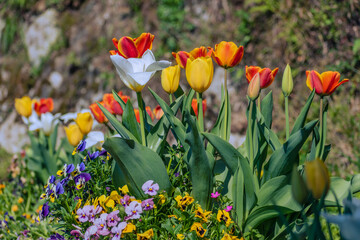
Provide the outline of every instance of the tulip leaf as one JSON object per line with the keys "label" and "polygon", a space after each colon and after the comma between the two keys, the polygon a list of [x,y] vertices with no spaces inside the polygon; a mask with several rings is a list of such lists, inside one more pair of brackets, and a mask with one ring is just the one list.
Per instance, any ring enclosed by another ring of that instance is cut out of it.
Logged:
{"label": "tulip leaf", "polygon": [[136,119],[136,118],[132,104],[130,99],[128,99],[123,112],[122,119],[123,126],[127,128],[136,138],[139,143],[141,140],[141,135],[139,125]]}
{"label": "tulip leaf", "polygon": [[[195,90],[191,89],[190,90],[187,96],[186,95],[184,101],[182,111],[183,118],[185,115],[185,111],[187,111],[193,113],[193,110],[191,106],[193,98],[195,94]],[[195,117],[195,114],[194,115]]]}
{"label": "tulip leaf", "polygon": [[283,144],[281,148],[277,149],[271,156],[264,168],[263,183],[274,177],[282,175],[286,175],[290,173],[294,164],[298,161],[298,153],[301,148],[305,142],[309,135],[313,130],[315,126],[318,122],[317,120],[313,120],[307,124],[297,132],[290,136],[290,138]]}
{"label": "tulip leaf", "polygon": [[314,89],[309,96],[306,102],[306,103],[302,109],[295,122],[292,130],[290,135],[294,134],[295,133],[300,130],[300,129],[304,127],[309,110],[315,94],[315,89]]}
{"label": "tulip leaf", "polygon": [[104,114],[111,124],[120,135],[123,138],[137,140],[137,138],[118,121],[115,116],[114,116],[103,106],[99,103],[97,101],[97,104],[100,108]]}
{"label": "tulip leaf", "polygon": [[[329,191],[326,197],[325,198],[325,205],[330,207],[331,206],[337,207],[337,203],[338,204],[342,205],[343,200],[348,196],[349,191],[351,191],[351,185],[350,181],[347,181],[339,177],[331,177],[330,180],[330,189],[333,191]],[[336,195],[336,199],[335,197],[333,193],[337,194]]]}
{"label": "tulip leaf", "polygon": [[125,107],[126,104],[123,100],[118,94],[116,91],[112,90],[113,95],[115,100],[119,103],[122,109],[125,109],[126,105]]}
{"label": "tulip leaf", "polygon": [[262,134],[269,145],[271,147],[272,151],[274,151],[280,148],[282,145],[279,140],[276,134],[263,123],[260,120],[258,123],[258,127],[261,134]]}
{"label": "tulip leaf", "polygon": [[359,191],[360,193],[360,174],[357,174],[352,177],[350,183],[351,181],[351,192],[354,194],[358,193]]}
{"label": "tulip leaf", "polygon": [[[210,197],[213,186],[213,177],[212,173],[214,165],[213,159],[209,159],[204,147],[204,142],[197,127],[196,122],[187,110],[185,113],[185,117],[189,125],[189,127],[186,133],[186,142],[190,147],[187,153],[188,166],[189,168],[192,185],[192,191],[194,197],[204,209],[209,209],[210,205]],[[213,157],[210,153],[209,157]]]}
{"label": "tulip leaf", "polygon": [[[116,187],[121,187],[126,184],[128,185],[130,191],[137,197],[145,197],[141,187],[146,181],[151,180],[159,184],[160,190],[170,191],[171,187],[170,181],[164,164],[160,156],[148,148],[133,140],[115,137],[111,137],[106,140],[103,146],[111,155],[116,161],[120,169],[121,170],[114,171],[115,176],[112,178],[118,178],[114,183],[121,184]],[[122,172],[123,176],[116,176]]]}
{"label": "tulip leaf", "polygon": [[149,88],[149,90],[154,97],[155,98],[162,109],[164,113],[164,114],[172,126],[173,132],[176,138],[180,140],[181,143],[184,147],[186,151],[188,150],[188,146],[185,140],[186,131],[185,133],[185,127],[181,121],[177,118],[172,110],[161,97],[156,94],[153,90]]}
{"label": "tulip leaf", "polygon": [[261,102],[261,113],[264,119],[265,125],[266,123],[267,128],[271,129],[272,123],[273,102],[273,95],[271,90],[263,99]]}

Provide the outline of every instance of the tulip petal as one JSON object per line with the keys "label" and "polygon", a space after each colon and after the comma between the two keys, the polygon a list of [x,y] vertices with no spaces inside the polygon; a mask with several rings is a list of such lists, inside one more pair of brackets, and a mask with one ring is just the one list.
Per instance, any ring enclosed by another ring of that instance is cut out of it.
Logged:
{"label": "tulip petal", "polygon": [[245,66],[246,78],[249,84],[253,78],[257,72],[258,73],[261,69],[262,68],[255,66]]}
{"label": "tulip petal", "polygon": [[164,69],[170,66],[171,64],[171,62],[165,60],[161,60],[161,61],[154,62],[146,68],[146,72],[152,72]]}
{"label": "tulip petal", "polygon": [[139,54],[135,44],[132,38],[128,37],[122,37],[118,42],[118,49],[121,54],[122,55],[126,58],[137,58]]}
{"label": "tulip petal", "polygon": [[333,88],[336,88],[338,83],[339,83],[340,78],[340,74],[337,72],[328,71],[326,72],[321,73],[322,82],[324,94],[330,94],[331,90],[336,90]]}
{"label": "tulip petal", "polygon": [[127,63],[128,61],[131,65],[133,70],[131,71],[127,71],[127,73],[132,72],[144,72],[146,68],[145,63],[142,59],[138,58],[129,58],[128,60],[127,58]]}
{"label": "tulip petal", "polygon": [[156,72],[138,72],[136,73],[128,73],[128,78],[129,82],[131,78],[132,81],[130,82],[135,82],[136,84],[137,85],[133,86],[136,90],[134,91],[141,91],[146,84],[154,74]]}
{"label": "tulip petal", "polygon": [[244,50],[243,46],[240,46],[235,53],[233,57],[230,62],[230,66],[228,67],[233,67],[237,65],[242,59],[243,58]]}
{"label": "tulip petal", "polygon": [[125,72],[133,72],[133,69],[131,63],[129,62],[123,57],[119,55],[111,55],[110,58],[113,63],[117,69],[119,68],[125,75]]}
{"label": "tulip petal", "polygon": [[155,36],[149,33],[142,33],[138,38],[134,39],[135,41],[135,45],[137,49],[138,53],[138,56],[136,57],[140,57],[143,56],[144,52],[148,50],[148,49],[151,50],[152,48],[152,44],[154,37]]}
{"label": "tulip petal", "polygon": [[147,50],[143,55],[141,59],[142,59],[142,62],[143,60],[145,64],[145,68],[146,68],[150,65],[156,61],[155,58],[155,57],[152,52],[151,50]]}
{"label": "tulip petal", "polygon": [[181,68],[186,68],[187,60],[189,57],[190,59],[190,54],[184,51],[179,51],[178,53],[174,53],[173,51],[172,55],[175,57],[176,61]]}
{"label": "tulip petal", "polygon": [[345,79],[343,80],[332,87],[328,94],[329,95],[333,93],[336,89],[338,87],[344,83],[348,82],[349,80],[350,79]]}
{"label": "tulip petal", "polygon": [[231,66],[231,62],[234,57],[235,54],[238,50],[238,48],[235,43],[222,41],[223,42],[221,42],[215,46],[215,52],[214,50],[215,56],[219,58],[223,64],[223,65],[221,66],[226,68]]}

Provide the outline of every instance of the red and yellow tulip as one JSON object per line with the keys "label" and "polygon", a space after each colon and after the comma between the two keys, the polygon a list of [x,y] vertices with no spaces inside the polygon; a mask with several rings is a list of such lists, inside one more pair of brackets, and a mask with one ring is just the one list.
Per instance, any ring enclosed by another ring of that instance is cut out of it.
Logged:
{"label": "red and yellow tulip", "polygon": [[241,46],[237,47],[236,43],[223,41],[218,44],[215,45],[215,48],[212,54],[214,61],[220,66],[226,69],[231,68],[237,65],[242,59],[244,53],[244,49],[243,46]]}
{"label": "red and yellow tulip", "polygon": [[152,43],[154,39],[154,35],[153,35],[149,33],[143,33],[137,38],[132,38],[127,36],[123,37],[118,40],[115,38],[112,39],[113,43],[117,49],[118,50],[111,50],[110,53],[111,55],[115,55],[117,54],[127,59],[130,58],[138,58],[142,57],[142,56],[146,50],[150,49],[151,51],[152,47]]}
{"label": "red and yellow tulip", "polygon": [[207,48],[203,46],[201,46],[201,47],[193,49],[191,52],[180,51],[176,53],[172,51],[172,55],[175,57],[176,61],[180,67],[185,69],[187,64],[187,60],[190,58],[192,60],[202,57],[209,57],[212,55],[213,49],[211,48]]}
{"label": "red and yellow tulip", "polygon": [[154,114],[156,119],[160,119],[163,115],[164,113],[161,107],[159,106],[161,105],[157,105],[153,110]]}
{"label": "red and yellow tulip", "polygon": [[[197,117],[198,115],[198,108],[197,99],[192,99],[192,101],[191,105],[194,112]],[[202,102],[203,108],[203,115],[205,115],[206,107],[207,109],[207,103],[205,98]]]}
{"label": "red and yellow tulip", "polygon": [[262,89],[266,88],[272,84],[276,75],[278,71],[278,68],[276,68],[273,70],[272,70],[268,68],[261,68],[257,66],[247,66],[245,67],[246,71],[246,78],[249,84],[251,80],[252,80],[256,73],[259,73],[260,77],[260,88]]}
{"label": "red and yellow tulip", "polygon": [[53,111],[53,99],[51,98],[44,98],[37,101],[35,102],[34,107],[34,108],[36,112],[39,116],[44,113]]}
{"label": "red and yellow tulip", "polygon": [[340,73],[338,72],[330,71],[324,72],[320,74],[316,71],[314,70],[310,70],[312,71],[306,71],[306,74],[307,78],[306,83],[310,90],[312,90],[315,88],[316,95],[317,94],[321,96],[327,96],[332,94],[336,89],[338,87],[342,84],[349,81],[349,79],[345,79],[341,81],[340,80]]}
{"label": "red and yellow tulip", "polygon": [[[108,121],[108,120],[103,113],[100,108],[97,104],[98,103],[94,103],[89,106],[91,107],[89,107],[94,117],[99,123],[103,123]],[[104,106],[104,102],[100,102],[100,104]]]}

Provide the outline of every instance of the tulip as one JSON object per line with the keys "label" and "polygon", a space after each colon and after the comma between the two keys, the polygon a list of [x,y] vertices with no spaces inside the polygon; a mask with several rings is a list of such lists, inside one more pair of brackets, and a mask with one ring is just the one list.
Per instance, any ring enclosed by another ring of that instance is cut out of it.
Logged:
{"label": "tulip", "polygon": [[231,68],[237,65],[242,59],[244,53],[244,49],[243,46],[241,46],[237,47],[236,43],[223,41],[218,44],[215,45],[215,48],[212,54],[214,61],[220,66],[226,69]]}
{"label": "tulip", "polygon": [[341,81],[340,80],[340,73],[331,71],[324,72],[321,74],[313,70],[311,71],[306,71],[306,74],[307,78],[306,83],[310,90],[312,90],[315,88],[316,95],[317,94],[321,96],[326,96],[330,95],[335,91],[337,87],[344,83],[349,81],[349,79],[345,79]]}
{"label": "tulip", "polygon": [[15,108],[18,113],[22,116],[26,117],[27,118],[31,116],[32,112],[32,100],[27,96],[25,96],[21,98],[16,98],[15,101]]}
{"label": "tulip", "polygon": [[156,119],[160,119],[163,115],[164,113],[162,109],[158,104],[153,110],[154,114]]}
{"label": "tulip", "polygon": [[293,89],[293,80],[290,66],[287,64],[286,68],[285,68],[282,80],[282,91],[284,95],[285,96],[289,96],[291,93]]}
{"label": "tulip", "polygon": [[180,51],[176,53],[172,51],[172,55],[175,57],[176,61],[180,67],[185,69],[187,64],[187,60],[190,58],[192,60],[193,60],[200,57],[210,57],[212,54],[212,48],[209,48],[209,52],[204,46],[199,47],[201,48],[197,48],[193,49],[190,53],[184,51]]}
{"label": "tulip", "polygon": [[134,112],[137,122],[140,123],[140,114],[139,109],[134,109]]}
{"label": "tulip", "polygon": [[161,83],[163,88],[168,94],[172,94],[173,93],[178,89],[180,77],[180,66],[178,65],[174,66],[171,66],[163,70],[162,69],[161,79]]}
{"label": "tulip", "polygon": [[261,88],[260,78],[260,74],[258,73],[256,73],[253,78],[250,82],[249,86],[248,87],[247,95],[248,95],[250,99],[254,101],[255,100],[259,97]]}
{"label": "tulip", "polygon": [[[108,121],[108,120],[105,116],[103,112],[101,110],[99,106],[95,103],[94,103],[92,104],[91,104],[89,108],[90,108],[91,112],[96,120],[100,123],[103,123]],[[104,105],[103,101],[102,103],[101,101],[100,104]]]}
{"label": "tulip", "polygon": [[324,163],[320,158],[316,158],[315,160],[305,162],[306,183],[308,188],[311,192],[313,196],[316,200],[321,198],[323,194],[326,195],[329,190],[330,186],[330,179],[327,167]]}
{"label": "tulip", "polygon": [[139,37],[134,39],[130,37],[126,36],[121,38],[118,40],[115,38],[112,39],[113,43],[118,50],[114,50],[110,51],[111,56],[112,55],[119,55],[126,59],[131,58],[138,58],[142,57],[145,52],[152,49],[152,43],[154,39],[154,35],[153,35],[149,33],[142,33]]}
{"label": "tulip", "polygon": [[171,65],[171,63],[167,61],[155,61],[155,58],[153,54],[150,50],[146,50],[146,51],[141,58],[129,58],[127,59],[119,55],[111,55],[110,57],[112,61],[116,68],[118,74],[126,86],[133,90],[137,92],[141,92],[141,91],[149,80],[154,75],[156,71],[161,70]]}
{"label": "tulip", "polygon": [[202,93],[209,88],[212,81],[214,69],[213,71],[213,63],[211,58],[209,57],[201,57],[194,60],[189,59],[187,60],[186,75],[187,80],[189,84],[196,92],[201,93]]}
{"label": "tulip", "polygon": [[[120,115],[124,114],[123,113],[123,110],[120,105],[114,98],[113,94],[109,93],[105,94],[104,93],[103,99],[104,105],[106,109],[108,109],[111,114]],[[128,96],[122,95],[121,91],[120,93],[119,91],[119,97],[126,103],[129,98],[130,100],[130,97]]]}
{"label": "tulip", "polygon": [[40,116],[41,114],[53,111],[53,99],[51,98],[42,98],[44,99],[40,99],[40,101],[36,101],[34,105],[34,108],[37,114]]}
{"label": "tulip", "polygon": [[30,122],[29,130],[32,131],[36,130],[41,129],[43,130],[45,135],[48,136],[50,136],[54,129],[57,125],[59,122],[58,118],[60,117],[60,113],[53,115],[49,112],[45,112],[47,113],[41,114],[40,120],[37,118],[33,118]]}
{"label": "tulip", "polygon": [[261,81],[260,88],[262,89],[266,88],[271,85],[278,71],[278,68],[275,68],[275,69],[271,71],[271,69],[267,68],[262,68],[255,66],[251,66],[249,67],[247,66],[245,67],[246,71],[246,78],[249,84],[251,80],[252,80],[255,74],[258,73],[260,74],[260,83]]}
{"label": "tulip", "polygon": [[150,117],[153,122],[154,119],[154,115],[150,107],[148,106],[147,105],[145,109],[147,113]]}
{"label": "tulip", "polygon": [[67,127],[64,127],[66,134],[68,140],[71,145],[75,147],[76,146],[78,145],[83,138],[83,135],[81,131],[79,126],[76,124],[71,124]]}
{"label": "tulip", "polygon": [[[198,107],[197,100],[195,99],[193,99],[191,105],[194,112],[197,117],[198,115]],[[207,102],[205,98],[202,102],[203,110],[203,115],[205,115],[205,113],[207,106]]]}
{"label": "tulip", "polygon": [[84,112],[86,113],[79,113],[78,112],[77,117],[75,120],[76,123],[79,127],[82,133],[82,134],[86,135],[91,131],[93,124],[93,120],[92,115],[88,112]]}

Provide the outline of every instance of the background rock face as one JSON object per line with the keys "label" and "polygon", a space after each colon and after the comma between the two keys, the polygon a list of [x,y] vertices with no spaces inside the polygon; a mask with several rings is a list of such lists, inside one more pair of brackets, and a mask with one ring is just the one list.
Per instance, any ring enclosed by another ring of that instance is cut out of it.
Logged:
{"label": "background rock face", "polygon": [[25,42],[28,54],[29,59],[31,63],[34,67],[39,67],[42,58],[47,57],[53,44],[59,39],[60,33],[60,29],[56,27],[58,15],[57,11],[53,9],[49,9],[39,16],[35,18],[34,22],[25,30]]}
{"label": "background rock face", "polygon": [[[0,1],[0,9],[7,9],[0,12],[0,114],[1,136],[6,136],[11,124],[3,126],[7,122],[14,122],[11,117],[16,117],[15,122],[22,122],[14,112],[14,98],[26,95],[33,97],[54,97],[54,112],[73,112],[89,106],[92,102],[101,100],[103,94],[112,90],[121,91],[133,98],[135,94],[125,87],[117,75],[109,57],[108,51],[114,49],[111,39],[126,36],[137,37],[143,32],[151,32],[155,37],[152,50],[158,60],[167,60],[175,62],[171,54],[172,51],[189,51],[198,46],[213,46],[221,41],[231,41],[244,46],[244,57],[240,64],[228,72],[228,80],[232,111],[232,133],[235,138],[241,138],[245,134],[247,123],[245,114],[247,105],[246,90],[248,85],[244,76],[245,65],[253,65],[272,68],[279,67],[279,71],[273,84],[262,92],[262,96],[273,90],[274,98],[274,113],[273,128],[284,135],[284,120],[283,101],[280,88],[283,70],[287,62],[292,66],[294,78],[294,90],[290,100],[290,125],[310,93],[305,84],[305,71],[314,69],[320,72],[331,70],[339,71],[342,78],[348,77],[351,81],[341,86],[329,100],[330,107],[328,121],[329,131],[328,142],[334,146],[328,160],[334,164],[333,170],[341,173],[345,167],[350,171],[360,159],[360,145],[359,140],[360,125],[359,94],[360,72],[360,1],[339,1],[273,0],[262,1],[216,0],[203,1],[197,0],[149,0],[145,1],[117,0],[98,1],[94,0],[28,0],[23,4],[15,1]],[[206,127],[210,128],[216,119],[220,103],[220,91],[224,75],[223,69],[216,67],[212,86],[204,94],[208,102]],[[161,88],[159,72],[147,85],[165,99],[167,95]],[[156,104],[153,98],[145,88],[143,93],[145,102],[153,108]],[[316,97],[308,119],[318,118],[318,100]],[[180,84],[185,89],[189,88],[182,70]],[[6,139],[0,138],[1,147],[11,150]],[[14,132],[10,138],[16,138],[19,134]],[[13,142],[23,143],[21,137]],[[240,140],[234,140],[233,145],[240,144]]]}

